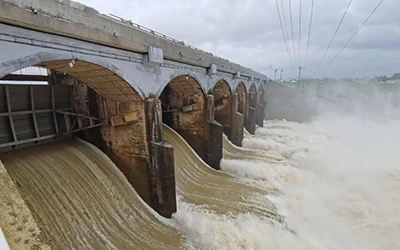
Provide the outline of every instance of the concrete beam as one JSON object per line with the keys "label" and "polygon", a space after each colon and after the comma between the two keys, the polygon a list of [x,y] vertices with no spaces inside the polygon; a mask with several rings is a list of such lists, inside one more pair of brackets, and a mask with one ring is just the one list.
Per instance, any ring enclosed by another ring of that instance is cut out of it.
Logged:
{"label": "concrete beam", "polygon": [[0,0],[0,22],[38,31],[54,34],[126,50],[145,54],[149,52],[148,50],[149,46],[157,47],[163,50],[164,58],[169,60],[205,68],[209,68],[211,64],[215,64],[222,72],[234,74],[238,71],[242,72],[242,76],[247,76],[254,75],[263,79],[268,79],[268,77],[262,74],[211,54],[189,46],[182,42],[177,41],[152,31],[147,31],[129,24],[104,15],[95,14],[83,11],[60,2],[52,0],[33,0],[29,1],[21,0]]}

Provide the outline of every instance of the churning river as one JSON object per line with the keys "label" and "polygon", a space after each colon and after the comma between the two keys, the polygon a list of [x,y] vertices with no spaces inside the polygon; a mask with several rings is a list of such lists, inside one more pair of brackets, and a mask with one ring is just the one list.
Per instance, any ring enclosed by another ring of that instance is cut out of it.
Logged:
{"label": "churning river", "polygon": [[220,172],[212,170],[201,160],[181,137],[168,127],[164,127],[164,137],[174,146],[178,204],[178,212],[170,219],[163,219],[151,212],[115,165],[98,148],[79,140],[71,140],[3,154],[0,158],[31,210],[36,221],[43,232],[45,241],[54,249],[225,249],[308,250],[312,249],[371,250],[400,250],[400,122],[372,122],[349,117],[339,117],[329,116],[305,124],[283,121],[266,121],[264,128],[258,128],[255,135],[246,135],[241,149],[224,140],[224,157]]}

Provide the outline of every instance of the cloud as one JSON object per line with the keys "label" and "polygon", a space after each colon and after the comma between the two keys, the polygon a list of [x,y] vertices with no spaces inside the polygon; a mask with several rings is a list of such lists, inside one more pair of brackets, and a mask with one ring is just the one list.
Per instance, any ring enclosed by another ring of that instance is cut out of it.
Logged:
{"label": "cloud", "polygon": [[[295,77],[297,72],[290,63],[283,40],[275,3],[275,0],[197,0],[171,0],[167,1],[157,0],[113,0],[111,5],[107,0],[79,0],[79,2],[95,8],[102,13],[112,13],[153,29],[180,40],[266,74],[271,76],[273,71],[269,67],[272,61],[274,68],[283,68],[287,78]],[[326,71],[320,72],[315,76],[347,77],[389,75],[400,71],[400,16],[398,12],[400,5],[399,0],[385,0],[380,8],[350,44]],[[315,13],[309,51],[308,63],[305,74],[312,75],[326,48],[348,4],[348,0],[315,0]],[[375,7],[380,0],[354,0],[334,43],[321,68],[325,68],[326,64],[331,60]],[[303,0],[302,16],[301,51],[301,65],[304,65],[311,5],[311,0]],[[292,0],[293,8],[293,24],[296,50],[298,54],[299,0]],[[285,4],[286,22],[290,38],[290,28],[288,4],[288,0],[282,0]]]}

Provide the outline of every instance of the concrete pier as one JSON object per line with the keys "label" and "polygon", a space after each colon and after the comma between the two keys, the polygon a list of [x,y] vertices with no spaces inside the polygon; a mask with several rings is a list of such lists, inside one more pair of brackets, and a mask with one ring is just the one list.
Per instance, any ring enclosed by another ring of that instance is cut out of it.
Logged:
{"label": "concrete pier", "polygon": [[162,133],[162,115],[161,100],[153,98],[147,98],[145,102],[147,133],[149,148],[150,161],[149,162],[151,193],[151,206],[162,215],[169,218],[171,217],[172,213],[176,212],[176,200],[175,183],[174,160],[173,149],[172,145],[165,141],[164,141]]}
{"label": "concrete pier", "polygon": [[245,120],[245,125],[246,129],[249,133],[254,134],[255,132],[256,127],[257,107],[257,92],[256,85],[252,84],[248,93],[247,94],[247,99],[246,106],[247,108]]}
{"label": "concrete pier", "polygon": [[223,140],[222,136],[223,134],[223,126],[215,120],[214,96],[208,94],[207,99],[207,114],[208,134],[206,144],[207,159],[206,161],[209,165],[215,169],[220,169],[220,162],[222,158]]}
{"label": "concrete pier", "polygon": [[256,124],[261,127],[263,127],[264,123],[265,115],[265,111],[266,105],[265,98],[264,89],[262,85],[260,85],[258,90],[257,93],[257,97],[256,120]]}
{"label": "concrete pier", "polygon": [[238,110],[239,98],[237,93],[234,93],[232,97],[232,113],[231,117],[232,117],[230,138],[231,142],[237,146],[242,146],[242,144],[244,133],[244,115],[238,112]]}
{"label": "concrete pier", "polygon": [[233,103],[233,113],[236,113],[236,108],[238,114],[235,116],[233,118],[236,129],[235,133],[232,137],[232,141],[235,145],[239,146],[243,145],[242,144],[244,129],[246,125],[246,118],[248,115],[248,97],[246,89],[245,84],[241,83],[236,87],[235,94],[237,94],[237,105],[235,104],[236,100],[234,98]]}

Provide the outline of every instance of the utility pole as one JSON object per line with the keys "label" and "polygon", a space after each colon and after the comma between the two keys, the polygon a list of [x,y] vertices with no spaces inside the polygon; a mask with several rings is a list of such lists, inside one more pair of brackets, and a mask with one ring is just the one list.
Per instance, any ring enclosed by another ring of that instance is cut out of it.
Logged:
{"label": "utility pole", "polygon": [[277,78],[276,79],[278,69],[274,69],[275,73],[274,81],[275,80],[276,82]]}
{"label": "utility pole", "polygon": [[285,70],[281,69],[280,80],[282,83],[283,79],[283,71]]}
{"label": "utility pole", "polygon": [[303,67],[301,66],[297,69],[299,69],[299,72],[298,81],[302,80],[301,79],[301,75]]}

